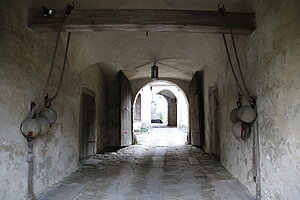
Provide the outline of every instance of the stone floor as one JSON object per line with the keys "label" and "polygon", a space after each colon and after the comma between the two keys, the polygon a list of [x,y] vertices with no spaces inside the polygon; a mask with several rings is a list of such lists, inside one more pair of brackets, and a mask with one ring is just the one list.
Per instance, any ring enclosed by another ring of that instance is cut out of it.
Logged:
{"label": "stone floor", "polygon": [[178,199],[189,200],[250,200],[254,199],[244,187],[236,180],[216,161],[200,149],[185,144],[186,134],[178,129],[174,128],[158,128],[143,136],[141,145],[135,145],[121,149],[116,152],[111,152],[103,154],[98,154],[89,159],[82,162],[80,169],[64,180],[59,186],[54,188],[39,199],[46,200],[74,200],[96,200],[100,199],[111,200],[174,200]]}

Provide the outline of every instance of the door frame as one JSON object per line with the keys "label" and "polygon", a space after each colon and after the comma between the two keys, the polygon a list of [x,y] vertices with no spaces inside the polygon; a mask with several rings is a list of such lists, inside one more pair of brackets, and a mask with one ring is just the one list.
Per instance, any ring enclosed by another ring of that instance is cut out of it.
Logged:
{"label": "door frame", "polygon": [[[79,122],[79,129],[78,148],[78,154],[79,160],[85,159],[86,158],[90,156],[88,155],[84,155],[84,145],[82,145],[83,141],[82,142],[83,136],[83,122],[82,124],[83,116],[84,97],[84,93],[93,97],[95,104],[95,110],[96,108],[96,97],[95,92],[89,89],[90,88],[83,87],[81,91],[80,99],[80,103]],[[93,150],[93,155],[95,152],[97,142],[96,127],[96,112],[94,113],[93,124],[93,131],[95,140]]]}

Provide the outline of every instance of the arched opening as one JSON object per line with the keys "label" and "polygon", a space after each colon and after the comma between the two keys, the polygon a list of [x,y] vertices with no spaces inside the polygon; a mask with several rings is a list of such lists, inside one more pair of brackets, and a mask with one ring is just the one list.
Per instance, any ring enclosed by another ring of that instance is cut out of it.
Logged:
{"label": "arched opening", "polygon": [[187,141],[187,135],[189,131],[189,105],[184,91],[178,86],[171,82],[158,80],[160,81],[153,81],[143,86],[136,95],[133,104],[133,127],[135,140],[136,144],[149,144],[155,140],[163,140],[159,137],[163,135],[165,138],[169,138],[177,144],[185,144]]}
{"label": "arched opening", "polygon": [[169,120],[168,122],[169,116],[169,103],[168,98],[158,93],[156,94],[154,94],[151,104],[151,123],[153,128],[153,124],[164,125],[169,125]]}

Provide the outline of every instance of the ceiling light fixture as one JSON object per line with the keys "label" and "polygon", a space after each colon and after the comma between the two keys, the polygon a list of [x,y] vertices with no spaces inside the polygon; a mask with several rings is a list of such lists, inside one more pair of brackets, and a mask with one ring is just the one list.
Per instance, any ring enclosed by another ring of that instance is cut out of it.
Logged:
{"label": "ceiling light fixture", "polygon": [[157,80],[158,78],[158,65],[157,67],[155,61],[154,64],[151,68],[151,79],[153,80]]}

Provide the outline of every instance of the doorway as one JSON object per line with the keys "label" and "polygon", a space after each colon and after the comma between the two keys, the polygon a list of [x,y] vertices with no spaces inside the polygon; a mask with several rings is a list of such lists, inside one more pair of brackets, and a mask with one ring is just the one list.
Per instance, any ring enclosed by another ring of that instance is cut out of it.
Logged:
{"label": "doorway", "polygon": [[218,90],[216,87],[212,87],[209,91],[209,101],[210,125],[210,153],[215,157],[219,159],[220,159],[220,147],[219,128],[219,107]]}
{"label": "doorway", "polygon": [[187,134],[189,130],[189,104],[184,91],[178,86],[172,82],[159,80],[150,82],[140,89],[135,98],[133,106],[133,129],[135,141],[136,144],[149,144],[155,141],[159,144],[161,143],[155,140],[164,140],[163,135],[173,141],[177,144],[183,144],[187,142]]}
{"label": "doorway", "polygon": [[204,104],[204,76],[203,71],[199,71],[195,72],[191,81],[189,89],[190,111],[190,136],[189,138],[192,145],[201,147],[205,148],[206,142],[205,129],[205,125]]}
{"label": "doorway", "polygon": [[79,159],[82,159],[94,154],[95,152],[95,117],[96,108],[95,99],[95,93],[92,91],[86,88],[84,88],[82,92],[81,99],[81,104],[80,125],[80,133],[79,150],[80,148],[79,155]]}

